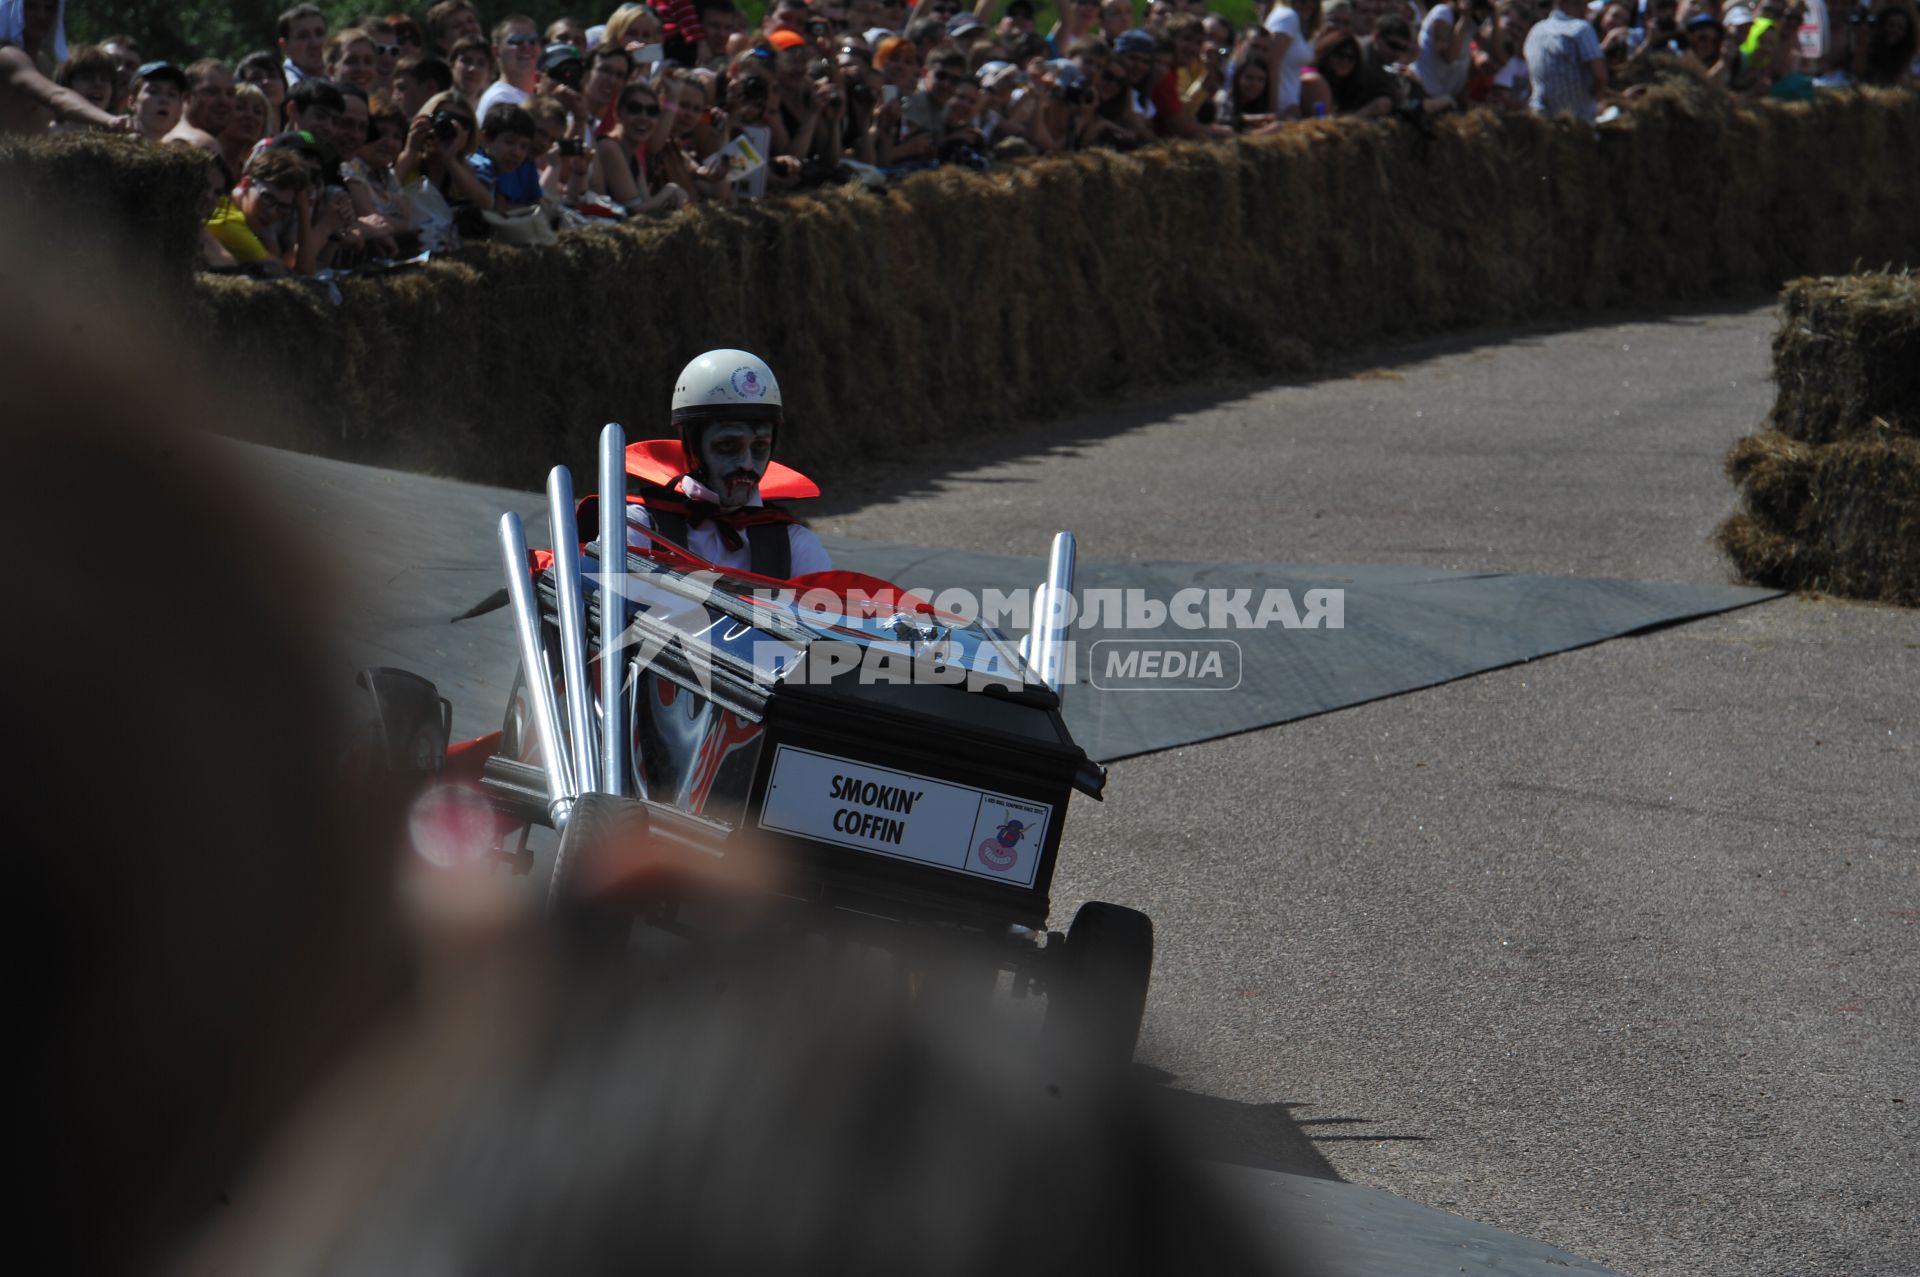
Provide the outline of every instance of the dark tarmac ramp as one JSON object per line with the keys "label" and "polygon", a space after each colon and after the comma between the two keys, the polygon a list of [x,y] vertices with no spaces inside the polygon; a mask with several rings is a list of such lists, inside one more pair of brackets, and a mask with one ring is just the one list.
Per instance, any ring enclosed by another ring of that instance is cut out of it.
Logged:
{"label": "dark tarmac ramp", "polygon": [[[1312,590],[1343,591],[1342,627],[1187,630],[1168,619],[1149,629],[1076,629],[1077,683],[1065,700],[1070,727],[1092,757],[1107,762],[1291,721],[1774,597],[1773,592],[1748,588],[1367,565],[1082,560],[1076,582],[1078,593],[1136,591],[1163,604],[1185,589],[1216,589],[1258,601],[1279,590],[1297,604]],[[496,727],[516,662],[512,630],[503,611],[452,624],[451,620],[501,585],[495,529],[503,511],[521,512],[531,545],[545,545],[544,499],[534,494],[389,471],[264,448],[241,447],[242,465],[259,477],[274,512],[302,536],[321,539],[346,577],[342,658],[353,665],[393,664],[431,678],[454,705],[456,735],[476,735]],[[944,550],[825,537],[837,564],[934,594],[949,588],[1010,593],[1039,583],[1041,558]],[[1102,643],[1179,646],[1196,642],[1230,644],[1227,685],[1200,690],[1100,686]]]}

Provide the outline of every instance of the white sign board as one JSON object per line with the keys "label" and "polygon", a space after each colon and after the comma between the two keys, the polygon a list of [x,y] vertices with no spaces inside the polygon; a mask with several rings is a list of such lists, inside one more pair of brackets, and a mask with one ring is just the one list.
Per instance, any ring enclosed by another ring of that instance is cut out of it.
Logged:
{"label": "white sign board", "polygon": [[1032,887],[1052,810],[1051,806],[783,745],[778,746],[759,823],[771,830],[1022,886]]}

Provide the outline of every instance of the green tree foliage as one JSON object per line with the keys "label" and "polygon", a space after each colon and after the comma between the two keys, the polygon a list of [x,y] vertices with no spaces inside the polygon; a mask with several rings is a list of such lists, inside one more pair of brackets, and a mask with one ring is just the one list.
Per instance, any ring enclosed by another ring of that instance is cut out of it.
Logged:
{"label": "green tree foliage", "polygon": [[[159,5],[150,0],[87,0],[67,7],[67,30],[72,41],[96,41],[110,34],[123,33],[134,36],[145,56],[186,62],[202,55],[236,59],[253,50],[274,48],[278,15],[299,0],[183,0]],[[618,6],[617,0],[479,0],[477,7],[488,24],[510,13],[524,13],[543,25],[569,12],[601,21]],[[407,13],[421,19],[430,3],[365,0],[316,0],[332,31],[365,14]]]}

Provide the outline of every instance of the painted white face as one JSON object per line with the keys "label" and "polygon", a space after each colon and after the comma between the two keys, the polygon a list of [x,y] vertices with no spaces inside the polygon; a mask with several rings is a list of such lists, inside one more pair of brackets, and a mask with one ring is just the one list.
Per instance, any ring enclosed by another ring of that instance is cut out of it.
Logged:
{"label": "painted white face", "polygon": [[745,506],[751,501],[769,465],[774,428],[768,423],[723,422],[707,427],[700,444],[701,462],[708,484],[718,495],[720,508],[731,510]]}

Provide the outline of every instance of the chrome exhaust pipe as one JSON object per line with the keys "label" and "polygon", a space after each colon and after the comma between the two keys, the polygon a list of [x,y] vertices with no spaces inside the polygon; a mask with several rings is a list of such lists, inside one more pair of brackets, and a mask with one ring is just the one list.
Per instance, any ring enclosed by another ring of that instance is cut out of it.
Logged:
{"label": "chrome exhaust pipe", "polygon": [[628,740],[621,692],[625,667],[620,641],[628,620],[623,584],[626,572],[626,481],[624,429],[617,423],[608,423],[601,432],[599,457],[600,675],[599,694],[601,714],[600,786],[603,792],[617,796],[625,795],[628,767]]}
{"label": "chrome exhaust pipe", "polygon": [[549,816],[555,830],[564,830],[578,792],[573,785],[564,740],[561,735],[533,593],[524,528],[519,514],[510,511],[500,518],[498,537],[523,675],[533,713],[533,723],[547,780]]}
{"label": "chrome exhaust pipe", "polygon": [[1053,539],[1050,550],[1047,578],[1037,599],[1033,633],[1039,635],[1034,647],[1034,664],[1043,681],[1057,694],[1062,693],[1064,678],[1063,664],[1070,630],[1070,615],[1076,555],[1076,539],[1071,531],[1060,531]]}
{"label": "chrome exhaust pipe", "polygon": [[567,731],[576,794],[595,791],[598,787],[598,762],[592,718],[592,700],[587,673],[586,615],[573,488],[570,471],[564,466],[555,466],[549,473],[547,489],[559,628],[561,637],[562,683],[567,719]]}

